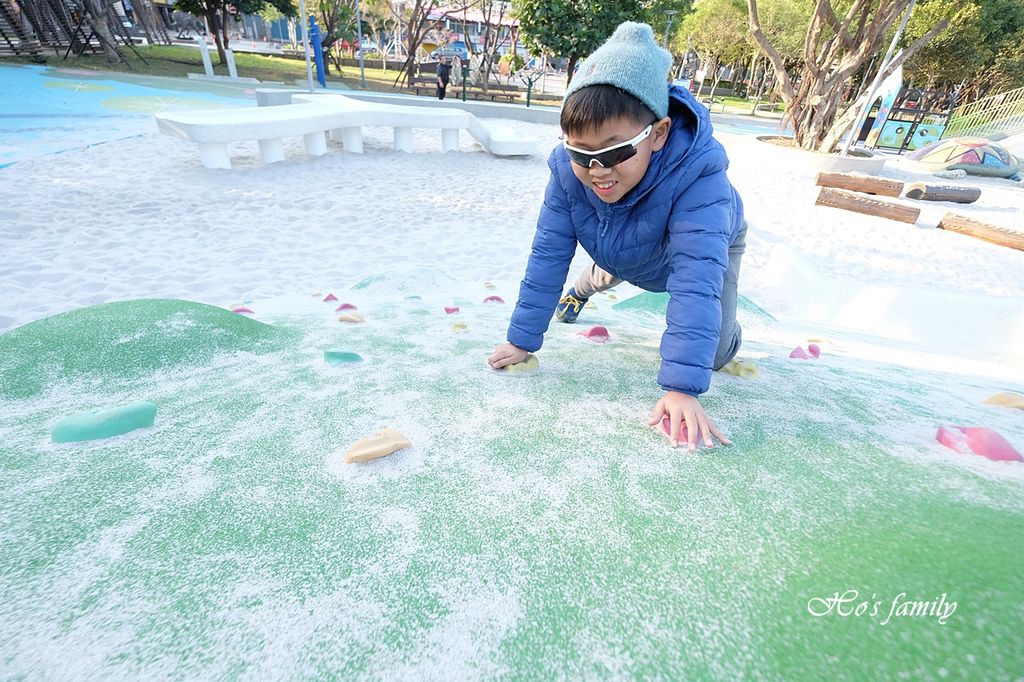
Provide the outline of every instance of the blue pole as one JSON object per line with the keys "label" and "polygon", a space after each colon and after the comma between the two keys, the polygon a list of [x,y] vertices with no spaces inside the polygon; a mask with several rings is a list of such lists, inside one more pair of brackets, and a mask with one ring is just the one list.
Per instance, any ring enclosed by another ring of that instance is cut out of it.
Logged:
{"label": "blue pole", "polygon": [[309,15],[310,34],[316,66],[317,75],[317,79],[321,86],[326,88],[326,80],[320,31],[315,21],[314,15]]}

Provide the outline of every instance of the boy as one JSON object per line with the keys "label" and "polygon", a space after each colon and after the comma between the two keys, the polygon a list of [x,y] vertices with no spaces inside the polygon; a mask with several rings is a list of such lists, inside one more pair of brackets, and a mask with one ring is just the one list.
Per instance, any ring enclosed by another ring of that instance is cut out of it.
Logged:
{"label": "boy", "polygon": [[[712,373],[733,359],[742,341],[736,318],[736,286],[746,230],[741,200],[725,175],[728,160],[722,146],[712,138],[708,110],[694,102],[687,89],[667,85],[672,56],[656,44],[651,27],[627,21],[583,63],[568,89],[561,114],[564,144],[554,150],[549,159],[551,174],[527,268],[505,343],[487,360],[495,370],[524,360],[527,353],[539,350],[553,311],[564,322],[574,322],[589,297],[624,280],[650,291],[670,292],[666,328],[661,341],[662,366],[657,378],[665,393],[653,410],[649,425],[656,425],[668,414],[672,447],[678,446],[681,422],[686,425],[689,450],[695,449],[698,438],[711,448],[712,436],[731,444],[703,411],[697,397],[708,390]],[[562,301],[558,301],[578,241],[596,262],[584,271]]]}

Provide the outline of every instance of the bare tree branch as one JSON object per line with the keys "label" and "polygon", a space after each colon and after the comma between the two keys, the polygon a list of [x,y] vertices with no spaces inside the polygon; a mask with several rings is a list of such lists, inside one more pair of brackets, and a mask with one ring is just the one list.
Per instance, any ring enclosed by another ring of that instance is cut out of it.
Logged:
{"label": "bare tree branch", "polygon": [[779,52],[766,38],[761,27],[758,12],[757,0],[748,0],[748,17],[751,35],[761,50],[771,62],[779,80],[780,94],[787,103],[793,98],[793,85],[785,67],[785,63]]}

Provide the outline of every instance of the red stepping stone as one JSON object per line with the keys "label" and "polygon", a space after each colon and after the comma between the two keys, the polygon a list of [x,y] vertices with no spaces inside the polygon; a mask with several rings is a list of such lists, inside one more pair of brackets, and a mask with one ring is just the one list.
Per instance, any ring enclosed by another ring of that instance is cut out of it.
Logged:
{"label": "red stepping stone", "polygon": [[607,329],[602,326],[595,326],[586,331],[581,331],[576,334],[585,338],[586,338],[595,343],[605,343],[610,339],[610,335]]}
{"label": "red stepping stone", "polygon": [[936,440],[943,445],[962,454],[973,454],[982,456],[993,461],[1024,461],[1024,457],[999,433],[986,427],[979,427],[943,426],[938,429]]}

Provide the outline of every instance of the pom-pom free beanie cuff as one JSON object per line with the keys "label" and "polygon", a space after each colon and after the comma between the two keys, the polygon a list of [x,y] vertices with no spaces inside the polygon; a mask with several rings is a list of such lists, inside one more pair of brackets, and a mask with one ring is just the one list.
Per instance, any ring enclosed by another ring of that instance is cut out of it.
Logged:
{"label": "pom-pom free beanie cuff", "polygon": [[648,107],[660,119],[668,114],[668,92],[667,81],[672,62],[672,55],[657,44],[653,31],[649,25],[635,22],[625,22],[618,26],[610,38],[581,63],[566,92],[566,99],[578,90],[592,85],[605,84],[612,85],[634,96]]}

